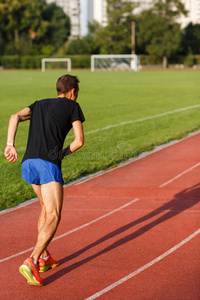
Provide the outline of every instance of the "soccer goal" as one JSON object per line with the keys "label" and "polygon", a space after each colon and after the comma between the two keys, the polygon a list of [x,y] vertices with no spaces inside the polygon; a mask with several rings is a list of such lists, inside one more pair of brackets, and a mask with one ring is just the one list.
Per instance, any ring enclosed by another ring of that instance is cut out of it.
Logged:
{"label": "soccer goal", "polygon": [[67,71],[71,71],[71,59],[69,58],[43,58],[41,61],[42,69],[43,73],[46,69],[46,63],[49,62],[58,63],[62,62],[66,62],[67,64]]}
{"label": "soccer goal", "polygon": [[138,71],[139,69],[139,58],[137,55],[133,54],[126,54],[122,55],[118,54],[120,55],[92,55],[91,58],[91,70],[92,72],[96,70],[115,71]]}

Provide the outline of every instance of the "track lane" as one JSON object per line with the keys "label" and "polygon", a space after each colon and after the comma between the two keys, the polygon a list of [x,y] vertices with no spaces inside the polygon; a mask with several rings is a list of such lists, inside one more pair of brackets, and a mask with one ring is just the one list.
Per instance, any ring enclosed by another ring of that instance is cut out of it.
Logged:
{"label": "track lane", "polygon": [[[78,185],[71,185],[65,189],[65,202],[61,224],[58,234],[62,234],[71,228],[72,230],[79,225],[93,220],[126,203],[136,196],[141,200],[112,215],[74,233],[52,243],[52,251],[62,263],[60,267],[45,273],[43,277],[46,285],[42,289],[48,299],[67,299],[84,299],[88,297],[158,257],[193,233],[199,228],[199,179],[200,171],[198,167],[194,169],[162,188],[159,185],[194,165],[199,161],[198,151],[200,144],[199,134],[150,155],[145,158],[108,172],[88,181]],[[18,272],[18,268],[27,255],[23,255],[1,264],[4,279],[1,283],[0,298],[7,299],[14,297],[18,299],[36,299],[43,299],[37,288],[28,286]],[[14,243],[18,234],[16,223],[22,234],[26,239],[29,228],[20,225],[20,218],[27,218],[31,226],[36,226],[36,220],[33,216],[31,207],[38,212],[38,203],[34,203],[28,206],[1,216],[0,221],[8,230],[10,238],[5,237],[3,250],[7,244],[11,254],[14,249],[33,243],[33,236],[29,241],[21,239],[18,244]],[[142,291],[138,286],[144,286],[146,273],[136,276],[133,284],[126,283],[112,291],[117,299],[126,299],[123,291],[127,290],[127,295],[134,295],[134,291],[138,290],[136,299],[144,299],[141,295],[155,295],[155,290],[159,291],[158,295],[162,296],[162,292],[165,286],[162,280],[155,286],[155,280],[148,281],[152,291],[148,290]],[[197,256],[187,254],[199,247],[199,239],[195,238],[179,249],[185,258],[184,271],[187,275],[187,264],[194,273],[193,279],[196,283],[190,281],[186,286],[191,288],[190,295],[185,294],[185,299],[191,299],[191,295],[195,298],[199,291],[197,287]],[[148,269],[149,278],[157,272],[160,280],[159,274],[168,273],[178,276],[176,270],[180,268],[180,258],[173,253],[156,266],[157,270],[153,267]],[[180,293],[179,288],[171,288],[170,296]],[[170,262],[175,255],[174,264],[177,269],[170,267]],[[168,278],[168,286],[175,287],[175,283]],[[109,293],[104,295],[102,299],[109,299]],[[175,158],[170,156],[174,153],[180,153]],[[5,290],[4,282],[8,283]],[[55,289],[59,294],[55,294]],[[176,168],[176,159],[178,159]]]}

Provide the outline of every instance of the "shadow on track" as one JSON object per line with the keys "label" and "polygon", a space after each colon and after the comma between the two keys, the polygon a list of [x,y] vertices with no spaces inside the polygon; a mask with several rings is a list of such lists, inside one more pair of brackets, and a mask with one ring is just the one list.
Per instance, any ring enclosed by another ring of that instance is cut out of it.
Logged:
{"label": "shadow on track", "polygon": [[[45,285],[49,284],[63,276],[69,272],[79,267],[101,255],[106,253],[126,243],[131,241],[140,236],[149,230],[162,223],[172,218],[195,205],[199,202],[200,192],[200,183],[192,187],[184,190],[174,196],[174,199],[166,203],[159,208],[136,220],[117,229],[94,242],[73,254],[64,258],[60,260],[60,264],[63,264],[77,257],[88,250],[122,233],[140,223],[147,221],[156,216],[158,216],[157,219],[142,227],[136,231],[120,239],[104,249],[92,255],[61,270],[50,276],[45,279]],[[162,212],[162,216],[158,215]],[[163,214],[166,210],[166,212],[163,216]]]}

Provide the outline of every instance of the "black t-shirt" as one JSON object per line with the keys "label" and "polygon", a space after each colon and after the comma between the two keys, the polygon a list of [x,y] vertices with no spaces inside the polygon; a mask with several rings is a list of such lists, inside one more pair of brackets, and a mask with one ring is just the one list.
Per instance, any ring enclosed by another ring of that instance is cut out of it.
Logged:
{"label": "black t-shirt", "polygon": [[54,98],[52,99],[45,99],[35,102],[28,107],[31,109],[31,115],[28,140],[26,151],[23,158],[22,162],[27,159],[34,158],[40,158],[53,163],[61,169],[61,163],[60,152],[63,148],[64,141],[69,131],[72,127],[72,122],[79,120],[83,123],[85,119],[81,109],[78,103],[72,100],[65,98]]}

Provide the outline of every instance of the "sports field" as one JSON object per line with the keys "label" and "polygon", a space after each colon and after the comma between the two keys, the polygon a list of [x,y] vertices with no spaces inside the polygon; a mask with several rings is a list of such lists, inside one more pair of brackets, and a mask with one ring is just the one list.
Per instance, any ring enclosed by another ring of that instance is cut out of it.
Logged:
{"label": "sports field", "polygon": [[[78,101],[82,107],[86,120],[84,124],[85,138],[85,146],[76,153],[64,159],[62,168],[65,184],[79,177],[110,167],[115,166],[120,162],[138,155],[142,152],[150,150],[155,146],[165,143],[171,140],[183,137],[189,132],[194,131],[200,128],[200,73],[196,71],[150,71],[134,73],[128,72],[107,72],[73,71],[72,75],[78,75],[80,82],[80,92]],[[10,115],[22,109],[36,100],[44,98],[56,97],[55,83],[58,77],[62,75],[64,71],[51,71],[43,73],[39,71],[1,71],[0,76],[0,88],[1,92],[0,109],[0,172],[1,176],[0,185],[0,210],[11,207],[35,196],[30,186],[21,179],[20,163],[25,149],[29,122],[20,124],[15,144],[19,155],[18,161],[14,164],[7,162],[3,155],[6,139],[7,127]],[[68,137],[65,144],[68,145],[72,139],[72,135]]]}

